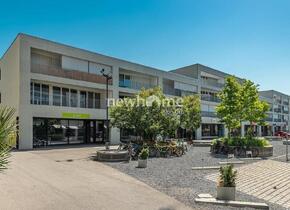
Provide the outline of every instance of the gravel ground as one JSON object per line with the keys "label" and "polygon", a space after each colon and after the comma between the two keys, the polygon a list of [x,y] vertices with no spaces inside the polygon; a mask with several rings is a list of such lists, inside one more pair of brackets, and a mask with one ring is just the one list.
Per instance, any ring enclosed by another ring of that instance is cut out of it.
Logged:
{"label": "gravel ground", "polygon": [[[138,162],[132,161],[129,163],[105,163],[108,165],[119,170],[120,171],[136,178],[144,182],[158,190],[163,192],[190,206],[194,207],[194,209],[213,210],[238,209],[236,208],[203,204],[195,204],[194,199],[199,193],[208,193],[214,196],[216,193],[216,183],[209,181],[205,178],[206,175],[214,173],[216,170],[201,170],[195,171],[190,168],[197,166],[209,166],[218,165],[218,162],[227,160],[223,156],[215,157],[211,156],[209,152],[209,147],[191,147],[185,156],[180,157],[166,158],[152,158],[148,160],[148,167],[145,169],[136,168]],[[274,157],[280,156],[285,154],[285,148],[280,141],[272,141],[274,148]],[[237,200],[260,202],[265,202],[254,197],[237,191]],[[279,210],[284,208],[277,205],[269,204],[271,209]],[[252,163],[254,160],[248,160],[247,163]],[[246,210],[250,208],[242,208]],[[280,160],[281,158],[276,159]]]}

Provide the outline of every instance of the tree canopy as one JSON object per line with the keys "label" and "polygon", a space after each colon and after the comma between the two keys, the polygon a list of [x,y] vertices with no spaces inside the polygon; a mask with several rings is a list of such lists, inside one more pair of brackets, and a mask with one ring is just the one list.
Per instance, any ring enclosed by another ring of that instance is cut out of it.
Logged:
{"label": "tree canopy", "polygon": [[157,135],[161,135],[164,137],[169,136],[173,136],[178,127],[182,125],[185,129],[193,129],[200,126],[200,101],[197,96],[189,96],[182,98],[169,98],[164,95],[160,87],[156,87],[151,89],[142,90],[132,98],[126,98],[120,101],[115,105],[110,107],[111,126],[121,129],[125,128],[134,130],[137,136],[148,139],[155,140]]}
{"label": "tree canopy", "polygon": [[264,125],[266,124],[265,120],[269,107],[268,103],[260,100],[259,95],[258,86],[249,80],[244,80],[241,85],[234,76],[230,77],[226,78],[225,86],[219,95],[221,102],[216,108],[218,116],[220,119],[226,126],[229,130],[229,135],[231,134],[232,130],[241,127],[241,122],[249,122],[251,126],[250,135],[253,136],[253,128],[254,124],[260,125]]}

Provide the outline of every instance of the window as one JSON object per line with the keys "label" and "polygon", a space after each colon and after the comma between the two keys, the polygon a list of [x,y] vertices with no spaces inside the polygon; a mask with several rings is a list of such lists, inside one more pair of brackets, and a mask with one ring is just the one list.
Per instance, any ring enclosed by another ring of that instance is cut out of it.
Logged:
{"label": "window", "polygon": [[39,104],[37,105],[41,104],[40,101],[41,92],[40,91],[40,84],[36,83],[34,83],[33,88],[33,94],[34,92],[33,97],[33,104]]}
{"label": "window", "polygon": [[86,101],[87,97],[87,93],[84,91],[80,91],[80,107],[82,108],[86,108],[86,103],[87,105]]}
{"label": "window", "polygon": [[96,109],[100,109],[101,107],[100,94],[101,93],[95,93],[95,107]]}
{"label": "window", "polygon": [[33,84],[31,81],[30,86],[30,103],[33,104]]}
{"label": "window", "polygon": [[62,106],[69,106],[69,89],[65,88],[62,88]]}
{"label": "window", "polygon": [[77,90],[71,89],[70,92],[71,93],[70,96],[70,106],[73,107],[77,107],[78,105],[78,97]]}
{"label": "window", "polygon": [[131,85],[131,76],[129,75],[119,74],[119,86],[122,87],[129,87],[130,89]]}
{"label": "window", "polygon": [[49,86],[47,85],[42,85],[41,88],[41,104],[44,105],[49,105]]}
{"label": "window", "polygon": [[56,106],[60,106],[61,104],[61,88],[57,87],[53,87],[53,105]]}
{"label": "window", "polygon": [[88,108],[94,108],[94,93],[92,92],[88,92]]}

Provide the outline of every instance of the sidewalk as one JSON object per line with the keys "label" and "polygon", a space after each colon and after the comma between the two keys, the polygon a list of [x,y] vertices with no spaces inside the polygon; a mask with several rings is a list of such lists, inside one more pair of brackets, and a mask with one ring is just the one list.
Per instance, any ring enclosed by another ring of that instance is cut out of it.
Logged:
{"label": "sidewalk", "polygon": [[121,210],[144,210],[168,210],[191,209],[174,199],[129,176],[98,162],[93,161],[87,158],[97,150],[91,146],[87,148],[76,148],[34,151],[18,152],[13,152],[10,167],[4,174],[0,174],[0,209],[11,210],[97,210],[112,210],[116,209]]}

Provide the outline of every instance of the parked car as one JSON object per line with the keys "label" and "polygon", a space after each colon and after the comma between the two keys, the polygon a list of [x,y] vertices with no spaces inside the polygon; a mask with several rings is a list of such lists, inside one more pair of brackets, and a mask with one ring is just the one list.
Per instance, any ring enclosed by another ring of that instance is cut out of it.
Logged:
{"label": "parked car", "polygon": [[285,138],[290,137],[290,133],[289,133],[282,131],[277,131],[275,134],[275,136],[279,136]]}

